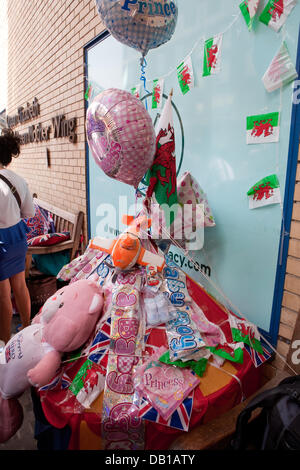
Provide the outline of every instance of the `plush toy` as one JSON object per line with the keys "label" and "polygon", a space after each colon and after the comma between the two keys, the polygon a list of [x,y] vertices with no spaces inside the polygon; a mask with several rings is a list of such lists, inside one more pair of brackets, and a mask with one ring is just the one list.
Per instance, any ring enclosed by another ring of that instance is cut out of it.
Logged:
{"label": "plush toy", "polygon": [[80,280],[59,290],[45,302],[40,313],[29,326],[12,337],[0,355],[0,442],[6,442],[18,430],[22,423],[22,411],[16,402],[16,398],[20,396],[30,385],[40,387],[49,383],[60,366],[63,353],[74,351],[86,343],[93,332],[102,310],[103,304],[103,296],[101,288],[94,282],[89,280]]}
{"label": "plush toy", "polygon": [[151,221],[146,215],[141,215],[135,219],[133,216],[124,215],[121,221],[129,227],[116,239],[109,239],[98,237],[93,238],[90,242],[89,247],[90,249],[99,250],[111,254],[113,264],[117,269],[124,270],[129,270],[136,264],[147,266],[151,265],[161,272],[165,264],[165,260],[161,255],[150,252],[142,247],[141,238],[145,238],[146,229],[151,226]]}

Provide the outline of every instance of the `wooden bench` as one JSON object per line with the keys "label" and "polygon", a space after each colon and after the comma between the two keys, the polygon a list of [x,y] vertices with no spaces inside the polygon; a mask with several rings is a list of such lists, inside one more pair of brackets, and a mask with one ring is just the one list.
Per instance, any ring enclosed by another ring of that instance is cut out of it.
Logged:
{"label": "wooden bench", "polygon": [[70,231],[70,240],[55,245],[42,247],[28,247],[25,271],[26,278],[28,278],[32,262],[32,255],[49,254],[60,252],[66,250],[70,250],[70,261],[74,259],[80,245],[80,239],[83,227],[84,214],[81,210],[76,214],[71,213],[52,205],[37,198],[34,198],[34,201],[37,205],[46,210],[52,215],[56,232]]}
{"label": "wooden bench", "polygon": [[[200,425],[191,431],[181,436],[174,441],[168,450],[218,450],[226,449],[235,432],[237,419],[240,413],[252,399],[256,395],[263,391],[277,386],[282,380],[290,375],[289,373],[281,371],[277,371],[277,374],[271,379],[266,382],[256,393],[240,404],[218,417],[204,424]],[[257,418],[260,413],[261,409],[255,409],[252,414],[249,423]]]}

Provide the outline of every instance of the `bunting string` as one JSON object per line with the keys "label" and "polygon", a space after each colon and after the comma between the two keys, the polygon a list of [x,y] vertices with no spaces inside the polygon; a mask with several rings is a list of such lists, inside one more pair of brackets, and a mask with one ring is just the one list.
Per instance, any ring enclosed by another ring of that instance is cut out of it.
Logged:
{"label": "bunting string", "polygon": [[[197,39],[192,48],[185,56],[185,60],[192,55],[195,50],[202,45],[204,45],[206,38],[205,36],[202,36]],[[232,16],[234,17],[230,24],[226,27],[224,31],[210,37],[221,36],[222,36],[228,32],[235,24],[239,19],[241,16],[241,11],[237,14]],[[168,72],[160,76],[161,79],[165,79],[169,77],[174,73],[177,73],[177,66],[175,66]],[[143,69],[141,79],[144,83],[144,87],[146,87],[146,83],[151,83],[156,79],[154,78],[146,79],[145,75],[143,73]],[[142,61],[144,59],[141,59],[141,63]]]}

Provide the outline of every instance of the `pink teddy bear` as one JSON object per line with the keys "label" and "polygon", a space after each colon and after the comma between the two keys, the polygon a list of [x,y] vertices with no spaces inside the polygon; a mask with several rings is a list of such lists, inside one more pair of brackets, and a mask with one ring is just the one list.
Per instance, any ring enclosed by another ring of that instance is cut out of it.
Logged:
{"label": "pink teddy bear", "polygon": [[59,290],[47,300],[38,316],[34,318],[32,324],[12,337],[0,355],[0,442],[6,442],[18,430],[22,423],[20,415],[20,406],[16,399],[31,385],[41,387],[50,382],[60,366],[63,353],[73,351],[84,345],[91,336],[100,317],[104,303],[102,289],[93,281],[83,279],[69,285]]}

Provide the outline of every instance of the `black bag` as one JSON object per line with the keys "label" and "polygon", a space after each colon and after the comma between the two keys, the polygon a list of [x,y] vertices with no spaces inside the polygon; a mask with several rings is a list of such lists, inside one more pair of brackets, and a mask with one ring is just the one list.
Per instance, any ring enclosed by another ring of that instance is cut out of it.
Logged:
{"label": "black bag", "polygon": [[260,450],[300,450],[300,376],[289,377],[280,382],[278,386],[265,391],[254,397],[241,413],[238,417],[237,421],[235,434],[231,443],[231,449],[236,450],[243,450],[247,448],[249,436],[249,427],[248,422],[253,411],[257,408],[262,408],[262,411],[258,418],[259,426],[256,426],[256,436],[260,429],[261,431],[257,445]]}

